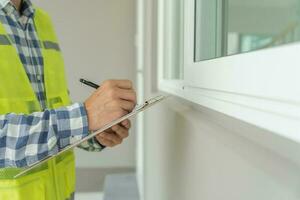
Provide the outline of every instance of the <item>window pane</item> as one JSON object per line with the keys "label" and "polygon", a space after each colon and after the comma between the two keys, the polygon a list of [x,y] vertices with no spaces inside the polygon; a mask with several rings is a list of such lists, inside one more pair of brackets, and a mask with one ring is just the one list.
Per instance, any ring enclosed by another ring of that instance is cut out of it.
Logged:
{"label": "window pane", "polygon": [[196,31],[195,54],[195,61],[200,61],[230,55],[273,47],[284,44],[295,42],[300,40],[300,0],[212,0],[196,0]]}
{"label": "window pane", "polygon": [[182,79],[183,75],[183,0],[165,0],[164,3],[164,34],[163,38],[164,48],[164,79]]}

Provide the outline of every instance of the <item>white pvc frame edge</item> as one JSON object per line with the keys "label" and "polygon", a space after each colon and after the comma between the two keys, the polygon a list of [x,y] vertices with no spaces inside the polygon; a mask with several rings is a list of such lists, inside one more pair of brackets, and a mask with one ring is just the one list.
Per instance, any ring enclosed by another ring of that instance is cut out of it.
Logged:
{"label": "white pvc frame edge", "polygon": [[[300,142],[300,61],[296,62],[300,57],[300,44],[294,44],[232,56],[194,63],[194,13],[189,11],[194,10],[194,0],[185,0],[184,47],[184,80],[164,80],[162,75],[163,71],[163,62],[162,41],[158,40],[159,89],[163,91],[183,98],[200,105],[207,107],[238,119],[268,130],[293,141]],[[163,22],[159,20],[159,27],[163,27]],[[163,29],[159,28],[159,36]]]}

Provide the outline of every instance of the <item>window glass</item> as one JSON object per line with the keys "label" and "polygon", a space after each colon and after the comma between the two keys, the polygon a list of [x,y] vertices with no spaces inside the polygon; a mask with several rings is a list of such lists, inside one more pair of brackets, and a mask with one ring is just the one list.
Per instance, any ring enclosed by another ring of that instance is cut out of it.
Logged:
{"label": "window glass", "polygon": [[300,40],[300,0],[195,0],[196,5],[195,24],[195,61],[205,60],[225,56],[258,50],[295,42]]}

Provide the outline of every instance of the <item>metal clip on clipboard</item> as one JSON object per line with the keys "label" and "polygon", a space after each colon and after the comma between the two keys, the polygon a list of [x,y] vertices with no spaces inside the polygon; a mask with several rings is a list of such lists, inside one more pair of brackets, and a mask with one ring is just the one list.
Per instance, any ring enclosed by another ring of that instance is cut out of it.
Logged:
{"label": "metal clip on clipboard", "polygon": [[17,178],[25,174],[41,164],[45,163],[51,159],[62,154],[63,153],[70,150],[74,148],[80,144],[92,138],[110,128],[115,125],[119,124],[125,120],[130,118],[145,110],[162,101],[169,97],[167,96],[158,96],[156,97],[148,100],[143,104],[138,106],[130,113],[122,117],[111,122],[100,129],[90,134],[86,137],[66,147],[57,153],[53,155],[47,157],[27,167],[22,171],[18,174],[13,177]]}

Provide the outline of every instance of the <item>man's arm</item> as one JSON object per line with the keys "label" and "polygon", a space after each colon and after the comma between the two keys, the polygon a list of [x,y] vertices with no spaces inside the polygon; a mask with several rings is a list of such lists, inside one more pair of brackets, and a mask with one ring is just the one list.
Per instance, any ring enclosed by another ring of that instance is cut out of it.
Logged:
{"label": "man's arm", "polygon": [[7,167],[23,167],[31,164],[57,152],[71,143],[88,135],[88,125],[86,112],[83,104],[76,103],[70,106],[57,109],[52,109],[41,112],[37,112],[29,115],[15,114],[12,113],[4,115],[0,115],[0,168]]}
{"label": "man's arm", "polygon": [[[136,95],[133,89],[131,81],[115,81],[111,80],[103,83],[101,88],[96,91],[88,98],[84,104],[76,103],[70,106],[57,109],[52,109],[41,112],[34,113],[30,115],[20,115],[11,113],[4,115],[0,115],[0,168],[7,167],[23,167],[29,165],[57,152],[68,145],[87,136],[90,131],[94,131],[102,127],[106,124],[132,111],[136,103]],[[131,124],[127,121],[123,121],[121,125],[116,125],[106,132],[96,137],[97,141],[106,146],[112,147],[121,143],[128,135],[128,130]]]}

